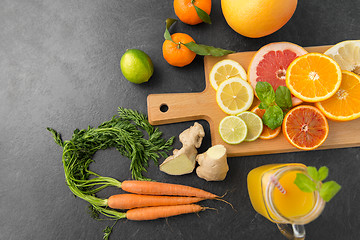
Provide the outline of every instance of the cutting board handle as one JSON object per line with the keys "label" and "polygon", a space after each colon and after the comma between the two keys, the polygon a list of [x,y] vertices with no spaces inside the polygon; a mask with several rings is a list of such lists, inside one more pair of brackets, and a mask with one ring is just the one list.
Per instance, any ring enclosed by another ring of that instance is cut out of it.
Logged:
{"label": "cutting board handle", "polygon": [[196,93],[180,93],[158,94],[150,94],[147,98],[148,115],[150,124],[157,125],[173,123],[203,119],[207,120],[209,119],[206,113],[208,112],[209,107],[211,107],[213,103],[208,103],[207,91]]}

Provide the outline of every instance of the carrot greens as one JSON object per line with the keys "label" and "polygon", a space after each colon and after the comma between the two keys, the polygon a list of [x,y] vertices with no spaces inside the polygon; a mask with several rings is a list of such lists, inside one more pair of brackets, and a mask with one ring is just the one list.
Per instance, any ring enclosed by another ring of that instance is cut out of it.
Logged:
{"label": "carrot greens", "polygon": [[[95,194],[101,190],[109,186],[121,187],[121,182],[111,177],[104,177],[94,172],[89,170],[89,166],[93,161],[93,155],[99,150],[104,150],[108,148],[114,147],[124,156],[131,160],[130,169],[133,179],[138,180],[151,180],[143,176],[144,173],[149,165],[149,161],[152,160],[157,164],[160,157],[167,157],[167,154],[172,148],[174,137],[166,140],[161,137],[162,135],[158,128],[154,128],[148,121],[146,115],[133,110],[119,107],[118,111],[118,115],[100,125],[96,128],[91,127],[81,130],[76,129],[73,134],[71,140],[63,141],[60,134],[50,127],[46,129],[52,133],[55,142],[63,148],[62,160],[63,164],[66,182],[69,188],[75,196],[79,197],[90,203],[90,209],[93,217],[99,218],[99,213],[112,219],[116,220],[127,217],[125,213],[107,208],[107,200],[96,197]],[[147,137],[144,136],[147,132]],[[107,233],[110,234],[109,229]]]}

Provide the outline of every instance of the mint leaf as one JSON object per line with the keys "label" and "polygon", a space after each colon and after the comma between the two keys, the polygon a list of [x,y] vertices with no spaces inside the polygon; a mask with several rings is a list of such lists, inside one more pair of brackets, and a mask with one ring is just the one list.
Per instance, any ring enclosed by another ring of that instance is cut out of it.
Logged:
{"label": "mint leaf", "polygon": [[275,100],[275,93],[271,85],[267,82],[257,82],[255,90],[258,97],[260,101],[268,106],[273,105]]}
{"label": "mint leaf", "polygon": [[262,118],[264,124],[273,130],[281,126],[283,119],[283,112],[279,106],[275,105],[271,106],[269,106],[266,110]]}
{"label": "mint leaf", "polygon": [[312,192],[316,190],[316,186],[315,182],[310,179],[309,177],[304,174],[300,173],[297,173],[296,178],[294,182],[299,188],[301,190],[304,192]]}
{"label": "mint leaf", "polygon": [[319,181],[319,174],[316,168],[311,166],[309,166],[308,168],[307,166],[307,171],[310,177],[315,181]]}
{"label": "mint leaf", "polygon": [[284,110],[288,109],[292,107],[292,100],[290,91],[287,87],[283,86],[279,86],[276,91],[275,96],[275,101],[278,106],[282,109]]}
{"label": "mint leaf", "polygon": [[176,19],[168,18],[166,20],[166,27],[164,35],[165,40],[168,40],[173,42],[172,38],[171,37],[170,33],[168,29],[177,21]]}
{"label": "mint leaf", "polygon": [[322,168],[321,166],[318,172],[319,174],[319,181],[322,181],[326,179],[328,175],[329,170],[326,166],[322,166]]}
{"label": "mint leaf", "polygon": [[210,17],[205,11],[198,7],[194,5],[193,1],[192,4],[194,7],[197,13],[197,14],[202,21],[208,24],[211,24],[211,19]]}
{"label": "mint leaf", "polygon": [[340,191],[341,187],[339,184],[334,181],[330,181],[323,183],[321,187],[320,192],[319,192],[321,197],[327,202],[328,202]]}
{"label": "mint leaf", "polygon": [[188,43],[181,43],[184,45],[189,49],[197,54],[202,56],[209,55],[217,57],[222,56],[229,54],[234,53],[234,51],[222,49],[220,48],[214,48],[216,47],[201,44],[197,44],[194,42],[190,42]]}
{"label": "mint leaf", "polygon": [[258,107],[260,109],[266,109],[270,106],[266,104],[267,103],[261,102]]}

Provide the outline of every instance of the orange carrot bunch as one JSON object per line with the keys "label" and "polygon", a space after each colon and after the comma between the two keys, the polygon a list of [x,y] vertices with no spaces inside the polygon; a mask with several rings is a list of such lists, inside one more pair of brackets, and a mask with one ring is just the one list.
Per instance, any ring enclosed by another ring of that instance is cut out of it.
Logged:
{"label": "orange carrot bunch", "polygon": [[114,209],[131,209],[126,212],[126,218],[132,220],[150,220],[178,215],[182,214],[199,212],[206,209],[206,208],[193,203],[208,199],[220,199],[220,197],[216,195],[200,189],[184,185],[172,184],[156,182],[144,181],[129,180],[121,183],[121,188],[125,191],[132,193],[130,194],[119,194],[111,196],[107,200],[107,206]]}

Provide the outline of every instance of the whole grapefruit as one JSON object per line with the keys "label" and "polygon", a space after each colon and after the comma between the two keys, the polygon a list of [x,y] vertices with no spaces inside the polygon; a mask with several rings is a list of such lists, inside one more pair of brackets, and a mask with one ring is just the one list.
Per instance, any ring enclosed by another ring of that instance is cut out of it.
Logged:
{"label": "whole grapefruit", "polygon": [[222,0],[221,3],[222,12],[229,26],[235,31],[244,36],[252,38],[259,38],[273,33],[278,30],[288,22],[294,13],[297,5],[297,0]]}

